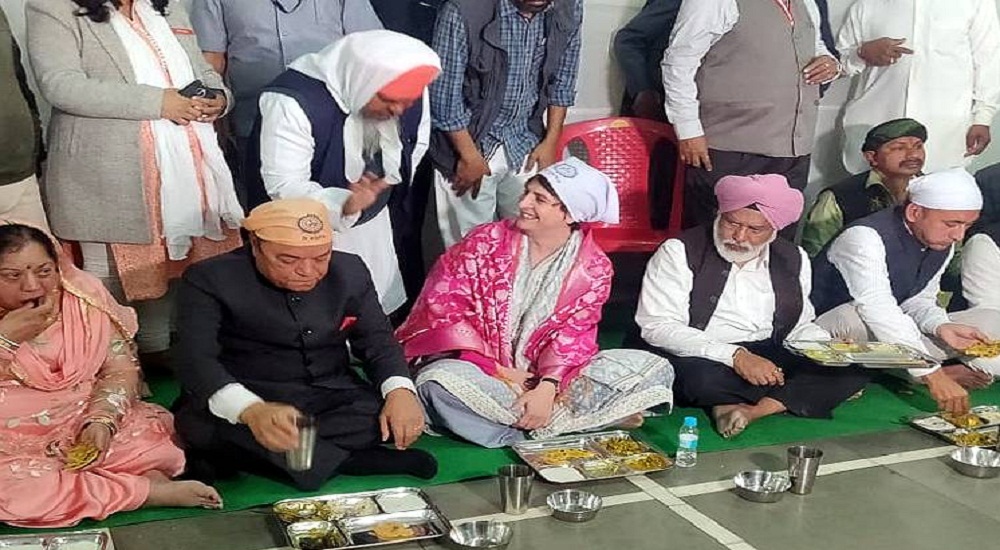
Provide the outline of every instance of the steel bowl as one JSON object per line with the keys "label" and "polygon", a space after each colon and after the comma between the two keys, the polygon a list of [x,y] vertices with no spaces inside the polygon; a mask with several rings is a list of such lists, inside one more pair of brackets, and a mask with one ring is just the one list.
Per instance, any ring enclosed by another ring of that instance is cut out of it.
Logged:
{"label": "steel bowl", "polygon": [[552,510],[552,516],[557,519],[569,522],[584,522],[592,520],[602,508],[603,502],[600,496],[577,489],[567,489],[551,493],[547,498],[547,504]]}
{"label": "steel bowl", "polygon": [[788,476],[784,473],[755,470],[740,472],[734,477],[735,491],[740,497],[754,502],[771,503],[779,501],[791,486],[791,482]]}
{"label": "steel bowl", "polygon": [[1000,452],[986,448],[972,447],[962,447],[954,450],[949,456],[949,463],[955,470],[964,475],[976,478],[993,478],[1000,475]]}
{"label": "steel bowl", "polygon": [[472,521],[453,526],[448,536],[452,547],[462,549],[502,549],[507,547],[512,539],[513,530],[508,523],[492,520],[494,521]]}

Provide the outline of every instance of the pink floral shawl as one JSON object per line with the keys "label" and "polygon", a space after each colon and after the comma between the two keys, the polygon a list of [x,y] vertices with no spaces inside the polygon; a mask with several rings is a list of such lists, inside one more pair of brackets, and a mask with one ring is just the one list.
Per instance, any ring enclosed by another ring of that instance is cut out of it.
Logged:
{"label": "pink floral shawl", "polygon": [[[510,220],[483,225],[473,230],[461,241],[446,251],[433,268],[420,296],[406,321],[396,332],[408,360],[457,351],[480,366],[487,374],[496,375],[497,367],[514,368],[512,344],[510,340],[510,310],[523,235]],[[597,326],[610,291],[613,272],[611,262],[595,242],[587,229],[581,229],[584,233],[578,256],[563,284],[553,314],[531,334],[525,352],[533,374],[540,377],[551,376],[561,379],[563,389],[588,364],[597,351]]]}

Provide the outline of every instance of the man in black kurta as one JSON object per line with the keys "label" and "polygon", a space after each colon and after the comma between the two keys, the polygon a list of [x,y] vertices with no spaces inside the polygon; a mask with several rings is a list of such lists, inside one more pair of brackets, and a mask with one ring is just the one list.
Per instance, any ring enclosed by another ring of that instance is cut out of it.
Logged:
{"label": "man in black kurta", "polygon": [[[195,468],[207,465],[285,474],[299,488],[312,491],[336,474],[404,473],[431,478],[437,469],[433,458],[421,451],[405,450],[423,431],[423,418],[400,346],[382,309],[366,266],[356,255],[331,251],[332,236],[323,204],[305,199],[268,202],[254,210],[243,224],[251,233],[251,249],[229,253],[191,266],[184,275],[178,294],[176,369],[184,391],[175,407],[177,428]],[[313,415],[319,428],[312,469],[302,472],[287,469],[284,453],[298,444],[297,416]],[[350,367],[350,353],[360,359],[366,381]],[[379,446],[392,436],[396,450]]]}

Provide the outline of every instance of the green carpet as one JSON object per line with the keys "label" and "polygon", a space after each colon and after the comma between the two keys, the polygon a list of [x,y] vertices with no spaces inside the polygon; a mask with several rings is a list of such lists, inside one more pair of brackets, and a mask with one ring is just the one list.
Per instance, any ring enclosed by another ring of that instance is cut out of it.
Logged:
{"label": "green carpet", "polygon": [[[735,440],[727,441],[716,435],[702,410],[678,409],[668,416],[650,418],[640,432],[643,437],[672,454],[676,446],[676,436],[684,415],[697,415],[701,429],[700,451],[707,452],[787,443],[813,439],[905,429],[903,419],[911,415],[935,410],[934,404],[923,387],[912,386],[898,378],[884,377],[870,385],[861,399],[845,403],[837,409],[835,421],[802,419],[784,415],[766,418],[756,423]],[[440,462],[440,472],[434,480],[424,481],[402,476],[360,477],[343,476],[333,479],[322,489],[321,493],[339,493],[369,490],[397,486],[422,486],[443,484],[493,475],[498,467],[517,459],[511,451],[485,449],[443,437],[424,436],[416,446],[434,454]],[[216,486],[224,497],[226,511],[240,510],[268,504],[280,499],[304,495],[288,485],[259,477],[247,475],[233,480],[221,482]],[[216,514],[224,512],[191,509],[149,509],[117,514],[103,522],[85,521],[77,528],[114,527],[151,521]],[[177,384],[163,378],[149,381],[155,401],[162,404],[172,402],[177,393]],[[973,403],[1000,403],[1000,386],[973,393]],[[0,526],[0,534],[23,531]]]}

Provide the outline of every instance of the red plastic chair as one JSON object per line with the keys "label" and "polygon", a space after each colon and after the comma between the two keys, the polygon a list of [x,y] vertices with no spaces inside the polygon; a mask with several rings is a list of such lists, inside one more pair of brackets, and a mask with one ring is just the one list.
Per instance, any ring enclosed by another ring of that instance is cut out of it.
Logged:
{"label": "red plastic chair", "polygon": [[569,124],[564,128],[560,140],[559,149],[564,156],[575,156],[607,174],[618,190],[620,199],[620,225],[594,224],[594,236],[600,246],[607,252],[652,252],[667,238],[679,234],[681,226],[685,165],[677,160],[673,169],[670,209],[666,230],[653,228],[649,185],[651,157],[656,147],[664,140],[670,141],[676,151],[677,139],[672,127],[667,124],[644,119],[615,117]]}

